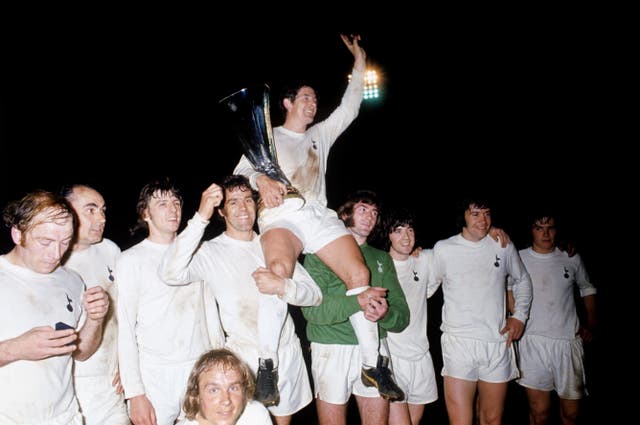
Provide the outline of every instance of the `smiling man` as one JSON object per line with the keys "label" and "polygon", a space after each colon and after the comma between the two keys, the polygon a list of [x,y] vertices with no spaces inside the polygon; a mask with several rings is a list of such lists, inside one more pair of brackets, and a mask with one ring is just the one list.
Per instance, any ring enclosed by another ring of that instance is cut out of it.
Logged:
{"label": "smiling man", "polygon": [[214,298],[206,294],[203,282],[187,282],[183,285],[169,286],[159,277],[158,270],[162,256],[176,237],[182,219],[182,197],[177,187],[168,179],[150,181],[140,192],[137,205],[138,219],[137,226],[148,230],[148,235],[144,240],[123,252],[117,259],[115,272],[119,287],[118,317],[119,333],[119,357],[121,380],[129,406],[130,418],[134,424],[174,425],[176,418],[182,417],[181,406],[191,368],[202,353],[217,345],[222,339],[222,329],[212,327],[207,317],[217,317],[217,309]]}
{"label": "smiling man", "polygon": [[[361,37],[357,35],[349,36],[342,34],[341,39],[354,58],[352,76],[339,105],[327,119],[314,124],[318,103],[315,90],[305,83],[294,84],[285,91],[281,104],[285,112],[285,123],[273,129],[273,135],[279,166],[291,183],[306,199],[302,208],[292,207],[294,199],[286,199],[287,187],[284,183],[255,170],[246,156],[242,156],[233,173],[242,174],[248,177],[253,188],[258,190],[263,207],[257,219],[267,268],[283,278],[291,278],[300,254],[314,254],[339,277],[347,294],[355,298],[369,288],[371,277],[363,256],[353,238],[333,210],[327,207],[326,174],[330,150],[340,136],[358,115],[363,96],[366,53],[360,45]],[[357,336],[362,360],[361,370],[375,386],[382,397],[396,397],[397,389],[393,379],[377,379],[385,372],[376,370],[378,355],[378,330],[376,324],[366,319],[362,311],[356,311],[349,319]],[[264,383],[276,378],[260,379],[270,372],[260,365],[260,373],[256,383],[261,394]]]}
{"label": "smiling man", "polygon": [[[450,423],[458,425],[472,425],[476,392],[478,393],[477,414],[480,425],[501,424],[508,382],[519,375],[512,343],[522,335],[529,312],[532,294],[531,279],[513,244],[503,247],[489,236],[492,219],[489,201],[480,197],[464,199],[460,206],[458,223],[462,228],[461,233],[436,243],[433,250],[433,266],[429,275],[429,284],[442,284],[444,300],[442,311],[441,340],[443,360],[444,392]],[[515,308],[512,317],[506,317],[506,277],[512,278]]]}
{"label": "smiling man", "polygon": [[252,399],[256,387],[251,368],[231,351],[226,349],[214,349],[203,354],[196,363],[190,375],[184,402],[184,410],[187,418],[180,421],[176,425],[272,425],[270,414],[262,404]]}

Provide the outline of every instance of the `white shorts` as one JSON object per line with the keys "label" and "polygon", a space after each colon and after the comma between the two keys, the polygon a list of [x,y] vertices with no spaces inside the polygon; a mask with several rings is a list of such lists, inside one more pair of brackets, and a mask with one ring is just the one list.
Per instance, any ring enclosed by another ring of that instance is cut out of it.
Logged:
{"label": "white shorts", "polygon": [[303,253],[308,254],[315,253],[326,245],[342,236],[350,234],[335,212],[316,201],[307,201],[301,209],[292,209],[290,205],[296,200],[286,200],[281,206],[263,210],[258,217],[259,232],[263,234],[274,228],[285,228],[291,231],[303,244]]}
{"label": "white shorts", "polygon": [[519,360],[521,375],[517,382],[524,387],[544,391],[550,391],[555,390],[560,398],[571,400],[577,400],[583,398],[586,393],[585,385],[584,352],[581,338],[577,337],[572,340],[553,339],[542,336],[532,335],[523,337],[518,343]]}
{"label": "white shorts", "polygon": [[183,418],[182,404],[191,370],[196,360],[191,361],[177,365],[141,365],[141,375],[145,388],[146,395],[152,404],[155,411],[158,425],[173,425],[177,418]]}
{"label": "white shorts", "polygon": [[401,358],[392,354],[391,358],[393,365],[393,371],[396,382],[405,394],[405,399],[394,403],[426,404],[436,401],[438,397],[436,378],[432,358],[428,350],[419,360],[409,360]]}
{"label": "white shorts", "polygon": [[130,425],[130,422],[123,394],[116,394],[115,389],[111,384],[115,376],[101,376],[81,377],[75,376],[74,381],[75,391],[79,402],[81,411],[85,420],[85,425]]}
{"label": "white shorts", "polygon": [[[299,340],[297,337],[294,342],[284,345],[280,345],[278,352],[278,388],[280,395],[280,401],[278,405],[268,407],[268,411],[275,416],[286,416],[294,414],[309,404],[312,400],[311,385]],[[252,369],[255,374],[257,372],[258,364],[258,355],[255,344],[252,344],[252,348],[228,345],[227,348],[237,353]]]}
{"label": "white shorts", "polygon": [[[352,393],[358,396],[374,398],[380,397],[378,390],[374,387],[366,387],[361,380],[362,362],[358,345],[322,344],[311,342],[311,366],[314,383],[314,396],[328,403],[341,405],[347,403]],[[380,353],[388,353],[386,339],[381,339],[380,344]],[[390,361],[388,369],[393,370]]]}
{"label": "white shorts", "polygon": [[441,337],[441,343],[443,362],[442,376],[448,376],[464,380],[476,382],[480,380],[491,383],[502,383],[507,382],[519,376],[513,344],[508,348],[505,341],[489,342],[468,338],[463,338],[444,333]]}

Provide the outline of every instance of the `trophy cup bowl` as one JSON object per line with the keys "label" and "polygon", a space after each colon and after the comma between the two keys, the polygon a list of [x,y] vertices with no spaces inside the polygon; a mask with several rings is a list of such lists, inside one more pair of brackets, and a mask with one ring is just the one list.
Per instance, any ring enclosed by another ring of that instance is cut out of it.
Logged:
{"label": "trophy cup bowl", "polygon": [[[290,182],[278,164],[276,150],[270,121],[269,102],[269,87],[265,85],[245,88],[226,97],[219,101],[228,121],[232,126],[232,133],[241,144],[244,154],[255,170],[283,183],[287,186],[287,192],[284,196],[284,203],[289,208],[300,209],[305,203],[304,198]],[[259,199],[258,204],[258,214],[262,211],[264,205]]]}

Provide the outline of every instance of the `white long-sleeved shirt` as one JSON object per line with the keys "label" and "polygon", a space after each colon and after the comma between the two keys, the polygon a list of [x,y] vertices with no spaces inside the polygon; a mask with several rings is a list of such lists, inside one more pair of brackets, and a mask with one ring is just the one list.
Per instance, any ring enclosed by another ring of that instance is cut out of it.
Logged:
{"label": "white long-sleeved shirt", "polygon": [[[309,127],[305,133],[296,133],[281,126],[273,128],[273,134],[278,163],[281,169],[291,183],[304,197],[308,201],[319,201],[323,206],[327,206],[326,187],[326,170],[330,149],[337,139],[358,115],[360,105],[363,97],[364,81],[364,72],[353,68],[352,77],[342,98],[341,103],[325,120]],[[257,189],[256,179],[261,173],[256,171],[243,154],[233,173],[248,176],[254,189]]]}
{"label": "white long-sleeved shirt", "polygon": [[512,277],[515,302],[514,317],[526,324],[532,297],[531,279],[514,246],[510,244],[502,248],[500,243],[487,236],[477,242],[469,241],[459,234],[437,242],[434,248],[434,259],[430,279],[437,284],[442,284],[444,299],[441,330],[455,336],[477,339],[489,342],[505,341],[508,335],[499,333],[506,323],[506,296],[507,276]]}
{"label": "white long-sleeved shirt", "polygon": [[147,364],[155,366],[184,364],[190,366],[204,352],[213,347],[208,334],[207,314],[217,311],[213,297],[207,296],[203,282],[195,282],[181,286],[170,286],[161,280],[158,273],[161,258],[169,245],[154,243],[147,239],[138,244],[122,252],[116,262],[115,276],[118,282],[119,297],[118,302],[119,357],[120,375],[126,398],[131,398],[146,393],[140,370]]}
{"label": "white long-sleeved shirt", "polygon": [[[530,313],[524,335],[539,335],[559,339],[573,340],[579,328],[579,324],[574,297],[574,285],[577,285],[581,297],[596,294],[597,290],[590,281],[582,260],[577,254],[572,257],[556,248],[553,252],[546,254],[538,253],[530,248],[520,250],[520,256],[531,277],[533,288],[533,299]],[[508,285],[511,290],[511,278]]]}
{"label": "white long-sleeved shirt", "polygon": [[[0,256],[0,341],[5,341],[19,336],[35,327],[48,326],[55,328],[56,322],[63,322],[79,330],[86,319],[83,303],[84,284],[80,276],[72,270],[60,267],[48,274],[41,274],[26,268],[15,265],[6,260],[5,256]],[[0,367],[0,423],[7,424],[43,423],[71,411],[78,411],[78,405],[74,393],[72,377],[73,360],[70,354],[33,361],[19,360]]]}
{"label": "white long-sleeved shirt", "polygon": [[[221,323],[227,335],[226,346],[237,352],[252,367],[257,366],[258,352],[258,335],[257,324],[259,291],[251,274],[259,267],[266,267],[259,236],[255,235],[251,241],[244,241],[231,238],[224,233],[198,246],[208,223],[196,213],[185,228],[169,247],[162,261],[160,272],[162,279],[171,285],[181,282],[204,280],[211,290],[218,303]],[[322,297],[320,289],[300,263],[296,263],[293,279],[286,279],[285,292],[280,298],[289,304],[303,306],[320,304]],[[291,316],[287,315],[280,338],[279,351],[291,344],[299,343]]]}
{"label": "white long-sleeved shirt", "polygon": [[427,299],[432,296],[439,285],[432,283],[428,284],[428,273],[434,255],[431,249],[421,250],[418,257],[410,256],[405,260],[401,261],[393,259],[400,284],[403,290],[410,312],[410,321],[408,326],[400,333],[391,332],[387,333],[387,340],[390,351],[393,356],[411,360],[421,359],[429,349],[429,342],[427,336],[427,322],[428,318]]}
{"label": "white long-sleeved shirt", "polygon": [[88,288],[100,286],[109,294],[110,302],[110,311],[103,323],[103,339],[96,352],[86,360],[76,362],[74,369],[74,376],[78,377],[101,376],[107,376],[114,377],[118,366],[117,331],[117,317],[116,313],[117,299],[117,290],[114,276],[115,262],[121,250],[115,243],[107,239],[103,239],[100,243],[94,244],[83,250],[77,251],[72,251],[65,263],[65,267],[72,269],[79,273]]}

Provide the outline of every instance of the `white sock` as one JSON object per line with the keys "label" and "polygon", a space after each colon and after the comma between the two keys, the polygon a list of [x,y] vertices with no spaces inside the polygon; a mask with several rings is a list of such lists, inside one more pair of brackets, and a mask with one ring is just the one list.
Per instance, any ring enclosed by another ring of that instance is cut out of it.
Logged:
{"label": "white sock", "polygon": [[[365,318],[363,310],[350,316],[349,319],[357,337],[363,365],[370,367],[375,367],[377,363],[379,342],[378,323],[369,321]],[[351,296],[357,295],[367,290],[369,286],[364,286],[351,289],[346,292],[346,295]]]}
{"label": "white sock", "polygon": [[261,294],[258,297],[258,321],[257,325],[258,333],[259,356],[263,359],[271,358],[275,369],[279,364],[277,354],[281,332],[288,312],[287,303],[283,301],[276,295]]}

